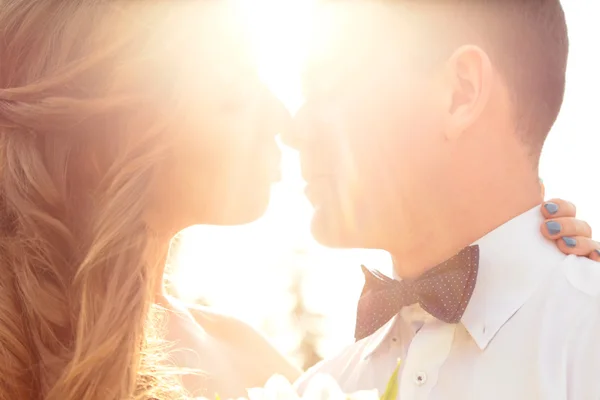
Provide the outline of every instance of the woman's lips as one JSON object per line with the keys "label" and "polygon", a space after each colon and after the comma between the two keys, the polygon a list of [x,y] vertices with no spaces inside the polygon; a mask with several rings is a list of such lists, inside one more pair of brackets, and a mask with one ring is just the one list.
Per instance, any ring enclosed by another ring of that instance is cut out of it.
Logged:
{"label": "woman's lips", "polygon": [[331,184],[332,177],[329,175],[323,175],[315,177],[308,180],[304,191],[306,196],[311,203],[315,206],[323,201],[327,191],[330,190],[329,187]]}

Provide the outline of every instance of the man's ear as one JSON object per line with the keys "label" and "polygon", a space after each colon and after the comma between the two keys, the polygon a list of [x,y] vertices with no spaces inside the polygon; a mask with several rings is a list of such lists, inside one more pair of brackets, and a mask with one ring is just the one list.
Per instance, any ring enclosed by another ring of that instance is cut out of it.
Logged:
{"label": "man's ear", "polygon": [[458,137],[472,125],[476,122],[486,107],[490,97],[494,77],[492,65],[488,55],[479,47],[472,45],[465,45],[457,49],[446,63],[448,95],[447,102],[447,109],[448,127],[446,135],[448,139],[454,139]]}

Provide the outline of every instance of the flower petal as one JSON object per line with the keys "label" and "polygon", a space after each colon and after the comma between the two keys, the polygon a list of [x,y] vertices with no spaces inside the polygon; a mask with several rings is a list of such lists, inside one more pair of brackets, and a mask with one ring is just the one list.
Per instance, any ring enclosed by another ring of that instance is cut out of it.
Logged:
{"label": "flower petal", "polygon": [[273,375],[267,382],[264,388],[247,389],[250,400],[300,400],[300,398],[297,394],[292,385],[286,378],[280,375]]}
{"label": "flower petal", "polygon": [[306,400],[345,400],[347,396],[343,392],[333,377],[332,376],[321,374],[316,375],[310,380],[302,398]]}

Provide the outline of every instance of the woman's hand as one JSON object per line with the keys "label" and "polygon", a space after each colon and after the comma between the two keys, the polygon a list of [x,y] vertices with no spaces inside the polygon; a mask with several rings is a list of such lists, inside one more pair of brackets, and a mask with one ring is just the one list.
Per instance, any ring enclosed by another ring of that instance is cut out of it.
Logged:
{"label": "woman's hand", "polygon": [[589,224],[583,220],[576,219],[576,208],[572,203],[559,199],[553,199],[543,203],[541,210],[542,213],[546,219],[541,227],[542,234],[549,239],[554,240],[561,251],[566,254],[572,254],[581,256],[585,256],[596,261],[600,261],[600,243],[591,239],[592,235],[592,230]]}

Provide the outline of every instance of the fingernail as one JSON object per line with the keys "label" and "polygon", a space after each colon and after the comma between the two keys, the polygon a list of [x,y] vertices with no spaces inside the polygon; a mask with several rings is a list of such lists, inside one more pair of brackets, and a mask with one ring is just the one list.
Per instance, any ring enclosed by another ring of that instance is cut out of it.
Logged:
{"label": "fingernail", "polygon": [[550,221],[546,223],[547,229],[550,235],[555,235],[561,232],[561,227],[560,223],[554,221]]}
{"label": "fingernail", "polygon": [[564,242],[567,246],[568,247],[572,248],[576,246],[577,244],[577,240],[571,237],[564,237],[562,238]]}
{"label": "fingernail", "polygon": [[544,204],[545,209],[547,210],[549,214],[553,215],[553,214],[557,213],[557,212],[559,208],[557,204],[552,202],[549,202]]}
{"label": "fingernail", "polygon": [[595,249],[595,253],[596,252],[599,257],[600,255],[600,249]]}

